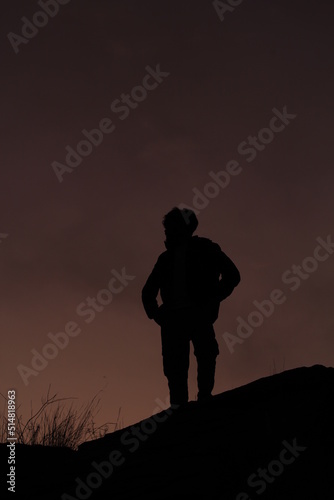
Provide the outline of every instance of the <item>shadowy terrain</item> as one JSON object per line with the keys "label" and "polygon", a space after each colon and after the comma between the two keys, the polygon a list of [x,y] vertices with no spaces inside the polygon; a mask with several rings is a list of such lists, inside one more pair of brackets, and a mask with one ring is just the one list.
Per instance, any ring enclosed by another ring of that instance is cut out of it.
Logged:
{"label": "shadowy terrain", "polygon": [[[242,387],[215,396],[207,403],[190,402],[186,407],[166,410],[135,425],[107,435],[103,438],[82,444],[77,451],[64,448],[54,448],[23,446],[16,446],[16,494],[8,493],[3,495],[3,481],[1,487],[1,498],[65,499],[116,499],[151,500],[173,498],[182,492],[185,498],[243,500],[253,499],[312,500],[333,498],[334,490],[334,404],[334,369],[317,365],[312,367],[301,367],[255,381]],[[8,453],[5,445],[0,445],[2,481]]]}

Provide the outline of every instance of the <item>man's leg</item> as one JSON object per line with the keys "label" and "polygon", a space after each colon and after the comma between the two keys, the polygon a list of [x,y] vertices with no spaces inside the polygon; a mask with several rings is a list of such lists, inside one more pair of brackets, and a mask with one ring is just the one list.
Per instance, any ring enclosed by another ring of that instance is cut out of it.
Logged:
{"label": "man's leg", "polygon": [[197,397],[199,401],[210,398],[214,386],[215,378],[216,357],[219,353],[219,349],[217,341],[216,341],[214,329],[212,324],[202,321],[198,321],[196,325],[194,325],[191,338],[194,346],[194,351],[197,361],[197,373],[198,393]]}
{"label": "man's leg", "polygon": [[168,380],[170,396],[170,404],[180,405],[188,402],[188,382],[189,354],[190,349],[189,342],[189,337],[185,329],[183,328],[182,321],[179,321],[175,318],[170,318],[161,328],[162,349],[163,363],[163,371]]}

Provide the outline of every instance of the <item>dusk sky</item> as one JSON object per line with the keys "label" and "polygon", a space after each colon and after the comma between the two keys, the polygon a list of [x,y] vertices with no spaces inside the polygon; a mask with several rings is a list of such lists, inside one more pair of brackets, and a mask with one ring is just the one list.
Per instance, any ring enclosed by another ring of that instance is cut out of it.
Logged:
{"label": "dusk sky", "polygon": [[[174,206],[186,205],[196,210],[199,222],[196,234],[215,240],[239,268],[242,280],[231,296],[222,303],[215,329],[219,348],[214,395],[285,369],[320,364],[333,367],[334,337],[333,117],[333,26],[334,4],[328,0],[245,0],[228,10],[211,1],[93,0],[48,1],[8,0],[2,4],[1,29],[2,76],[0,238],[2,348],[0,356],[1,394],[15,388],[22,414],[38,408],[49,387],[61,397],[75,397],[84,404],[103,388],[99,423],[115,420],[120,406],[125,426],[151,415],[157,407],[157,399],[168,403],[168,385],[163,374],[159,326],[145,316],[140,292],[160,253],[165,250],[162,216]],[[32,367],[33,350],[41,354],[46,345],[53,343],[49,334],[63,333],[66,325],[73,335],[60,336],[67,345],[62,348],[49,347],[47,365],[37,370]],[[190,400],[196,398],[196,363],[192,351],[189,379]],[[258,305],[271,297],[275,303],[260,314]],[[108,305],[88,306],[89,298],[107,302],[112,295]],[[104,293],[110,281],[112,292]]]}

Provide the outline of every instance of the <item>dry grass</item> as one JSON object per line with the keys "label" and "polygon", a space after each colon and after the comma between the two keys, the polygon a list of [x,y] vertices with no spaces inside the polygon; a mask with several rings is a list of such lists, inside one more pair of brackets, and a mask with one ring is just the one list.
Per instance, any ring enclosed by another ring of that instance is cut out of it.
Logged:
{"label": "dry grass", "polygon": [[[57,446],[68,447],[75,450],[83,442],[102,437],[109,431],[109,426],[114,425],[113,431],[117,430],[121,428],[120,414],[122,408],[119,408],[117,422],[109,422],[97,427],[95,421],[96,415],[99,413],[101,400],[98,393],[90,402],[80,407],[76,407],[73,401],[76,398],[57,398],[57,394],[50,396],[50,386],[49,388],[46,397],[41,400],[41,405],[37,412],[33,412],[31,407],[31,417],[25,422],[18,412],[19,408],[16,411],[16,431],[17,443],[32,445]],[[0,393],[5,401],[3,415],[1,415],[0,430],[0,442],[4,443],[7,439],[7,399],[4,395]]]}

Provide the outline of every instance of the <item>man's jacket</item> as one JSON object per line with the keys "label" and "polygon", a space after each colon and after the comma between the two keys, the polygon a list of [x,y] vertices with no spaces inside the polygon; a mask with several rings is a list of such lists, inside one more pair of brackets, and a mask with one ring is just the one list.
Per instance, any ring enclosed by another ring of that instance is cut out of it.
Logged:
{"label": "man's jacket", "polygon": [[[218,316],[220,302],[230,295],[240,280],[240,273],[234,264],[221,249],[219,245],[206,238],[194,236],[188,239],[185,251],[185,290],[191,306],[201,313],[205,319],[214,322]],[[142,299],[144,308],[148,317],[161,325],[161,317],[168,315],[168,311],[172,309],[175,291],[173,279],[173,274],[175,263],[175,249],[169,248],[160,255],[142,290]],[[163,305],[158,307],[157,298],[159,291]]]}

